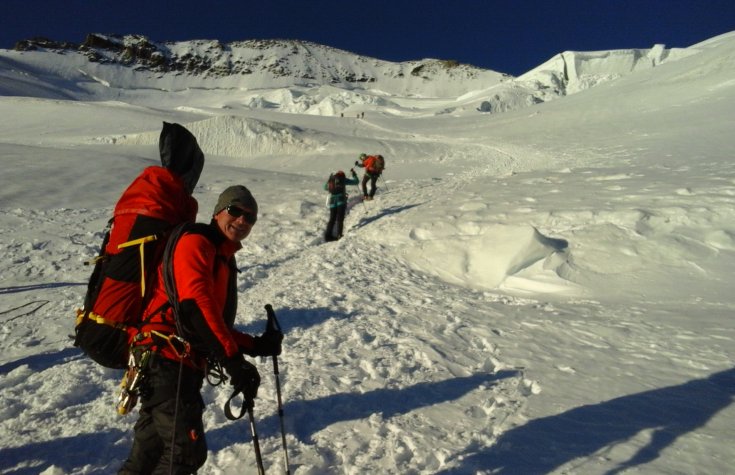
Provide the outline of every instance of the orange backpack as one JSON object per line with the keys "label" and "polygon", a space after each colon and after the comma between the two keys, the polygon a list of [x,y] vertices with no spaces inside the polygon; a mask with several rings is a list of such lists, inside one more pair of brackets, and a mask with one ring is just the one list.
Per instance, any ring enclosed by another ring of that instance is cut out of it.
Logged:
{"label": "orange backpack", "polygon": [[382,155],[375,155],[373,156],[368,156],[365,160],[365,167],[368,172],[372,174],[381,174],[385,167],[385,163],[384,159]]}
{"label": "orange backpack", "polygon": [[79,347],[96,362],[108,368],[127,368],[129,341],[137,332],[150,292],[167,241],[173,228],[180,223],[195,221],[199,204],[191,195],[204,163],[204,156],[193,135],[181,125],[164,123],[160,138],[161,166],[148,166],[125,190],[115,206],[98,256],[92,260],[94,267],[88,283],[83,308],[78,310],[75,326],[75,346]]}

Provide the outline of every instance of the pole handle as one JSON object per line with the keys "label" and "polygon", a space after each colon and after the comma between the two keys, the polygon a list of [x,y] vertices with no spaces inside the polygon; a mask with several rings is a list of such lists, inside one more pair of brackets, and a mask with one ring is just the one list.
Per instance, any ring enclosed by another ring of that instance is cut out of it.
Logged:
{"label": "pole handle", "polygon": [[265,309],[267,313],[267,322],[266,331],[276,331],[282,334],[282,331],[274,310],[271,304],[266,304]]}

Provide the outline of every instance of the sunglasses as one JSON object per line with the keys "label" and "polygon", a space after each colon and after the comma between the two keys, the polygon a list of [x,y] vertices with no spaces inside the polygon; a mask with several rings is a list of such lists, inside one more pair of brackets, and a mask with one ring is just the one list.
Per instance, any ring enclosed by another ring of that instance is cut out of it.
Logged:
{"label": "sunglasses", "polygon": [[234,218],[238,218],[244,215],[244,220],[248,223],[252,225],[256,223],[257,219],[257,214],[252,212],[248,210],[245,210],[234,205],[230,205],[225,208],[229,215]]}

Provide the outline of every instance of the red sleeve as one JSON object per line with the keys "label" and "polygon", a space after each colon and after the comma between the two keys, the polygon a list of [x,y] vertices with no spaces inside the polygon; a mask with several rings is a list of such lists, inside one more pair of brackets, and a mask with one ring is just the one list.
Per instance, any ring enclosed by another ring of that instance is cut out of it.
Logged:
{"label": "red sleeve", "polygon": [[[223,309],[227,291],[227,266],[215,266],[216,248],[206,237],[199,234],[184,234],[178,243],[174,255],[174,272],[178,295],[180,302],[193,301],[212,335],[200,335],[204,341],[214,346],[221,345],[221,348],[211,348],[215,354],[221,353],[226,357],[232,357],[240,351],[231,331],[227,326],[223,317]],[[214,274],[216,270],[225,274],[221,275]]]}

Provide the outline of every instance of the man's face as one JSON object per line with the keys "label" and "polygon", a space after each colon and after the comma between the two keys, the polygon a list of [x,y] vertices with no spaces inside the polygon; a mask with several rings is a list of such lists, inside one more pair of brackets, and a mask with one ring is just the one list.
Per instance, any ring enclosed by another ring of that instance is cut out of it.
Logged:
{"label": "man's face", "polygon": [[215,220],[221,232],[230,240],[234,242],[239,242],[246,238],[250,233],[257,219],[257,215],[253,212],[237,204],[232,204],[215,215]]}

